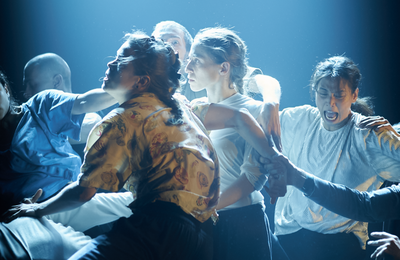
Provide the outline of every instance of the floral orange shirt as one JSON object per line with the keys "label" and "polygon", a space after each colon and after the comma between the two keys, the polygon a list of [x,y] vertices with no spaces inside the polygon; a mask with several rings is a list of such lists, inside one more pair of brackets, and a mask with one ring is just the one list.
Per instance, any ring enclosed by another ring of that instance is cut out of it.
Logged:
{"label": "floral orange shirt", "polygon": [[132,192],[135,198],[132,207],[139,207],[158,200],[175,203],[184,211],[202,222],[206,221],[215,210],[219,194],[219,169],[217,156],[205,129],[199,118],[203,118],[208,108],[207,104],[195,109],[199,117],[193,114],[190,107],[181,95],[175,95],[183,112],[183,125],[170,125],[166,122],[171,116],[171,108],[165,106],[154,94],[145,93],[126,102],[112,111],[92,130],[87,143],[85,161],[81,168],[82,175],[79,181],[79,186],[100,188],[112,191],[117,191],[123,187]]}

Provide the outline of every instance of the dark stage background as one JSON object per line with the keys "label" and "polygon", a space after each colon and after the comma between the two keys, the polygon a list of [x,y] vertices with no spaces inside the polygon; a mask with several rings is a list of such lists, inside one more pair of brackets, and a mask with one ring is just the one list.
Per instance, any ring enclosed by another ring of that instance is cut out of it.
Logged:
{"label": "dark stage background", "polygon": [[399,46],[400,11],[398,1],[354,0],[308,0],[218,1],[212,0],[196,1],[190,0],[182,1],[86,0],[1,0],[0,33],[1,37],[0,64],[12,81],[18,95],[22,90],[22,71],[26,62],[36,55],[46,52],[54,52],[63,57],[70,65],[72,72],[73,92],[80,93],[100,86],[99,78],[103,76],[106,69],[106,64],[122,43],[123,32],[129,32],[132,28],[141,29],[150,34],[155,24],[163,20],[174,20],[186,26],[193,36],[202,28],[218,25],[229,27],[237,31],[248,45],[250,65],[260,67],[265,74],[273,76],[280,81],[282,89],[281,108],[309,103],[314,104],[309,95],[308,84],[313,68],[317,62],[332,55],[345,54],[358,63],[364,77],[360,91],[361,96],[374,96],[376,114],[385,116],[393,123],[400,122],[400,117],[396,105],[398,104]]}

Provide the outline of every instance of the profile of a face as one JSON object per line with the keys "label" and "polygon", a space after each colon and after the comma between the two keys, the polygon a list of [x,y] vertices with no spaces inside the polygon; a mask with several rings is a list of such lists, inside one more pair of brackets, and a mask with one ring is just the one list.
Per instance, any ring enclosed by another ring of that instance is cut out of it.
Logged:
{"label": "profile of a face", "polygon": [[186,66],[185,71],[188,75],[188,81],[192,90],[196,92],[202,90],[206,88],[212,88],[220,79],[221,64],[218,64],[214,62],[206,48],[200,44],[195,42],[192,46],[189,55],[188,62]]}
{"label": "profile of a face", "polygon": [[7,113],[9,109],[10,104],[9,97],[8,89],[1,83],[0,84],[0,120],[2,120],[5,116]]}
{"label": "profile of a face", "polygon": [[119,49],[117,52],[117,55],[115,59],[107,64],[108,68],[105,74],[103,81],[102,88],[112,96],[116,95],[120,96],[132,91],[134,87],[141,78],[135,74],[133,63],[132,64],[134,54],[128,42],[125,42]]}
{"label": "profile of a face", "polygon": [[182,63],[186,58],[186,43],[184,37],[184,32],[178,28],[174,27],[167,27],[160,31],[156,31],[152,34],[156,39],[161,40],[170,44],[176,53],[178,51],[179,59]]}
{"label": "profile of a face", "polygon": [[351,107],[352,103],[356,102],[358,95],[358,87],[352,94],[352,91],[347,80],[340,78],[324,78],[319,81],[316,90],[316,104],[321,116],[323,120],[323,125],[328,131],[332,131],[337,130],[343,127],[348,121],[352,112],[351,111]]}

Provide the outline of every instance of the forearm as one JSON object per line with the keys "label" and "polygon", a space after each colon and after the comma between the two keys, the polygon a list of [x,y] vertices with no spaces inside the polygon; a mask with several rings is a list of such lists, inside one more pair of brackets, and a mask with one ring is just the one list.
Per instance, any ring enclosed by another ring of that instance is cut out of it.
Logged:
{"label": "forearm", "polygon": [[398,192],[393,192],[387,188],[371,192],[363,192],[353,189],[351,189],[343,185],[335,184],[315,177],[315,191],[309,198],[333,212],[348,218],[360,221],[371,222],[388,220],[398,218],[400,217],[400,198]]}
{"label": "forearm", "polygon": [[234,182],[223,192],[222,192],[217,206],[217,210],[224,208],[236,202],[240,199],[247,196],[252,192],[254,191],[254,187],[253,186],[248,180],[245,174],[241,174],[238,179]]}
{"label": "forearm", "polygon": [[77,99],[76,99],[72,110],[72,114],[80,114],[99,111],[107,108],[117,103],[117,100],[116,100],[110,95],[101,89],[94,89],[82,94],[78,95]]}
{"label": "forearm", "polygon": [[89,200],[96,193],[96,189],[82,187],[76,182],[70,184],[63,189],[57,194],[49,199],[41,203],[38,203],[35,212],[36,216],[40,217],[46,215],[57,213],[63,211],[71,210],[80,206]]}
{"label": "forearm", "polygon": [[271,147],[266,137],[264,132],[260,126],[257,122],[247,110],[241,110],[236,113],[235,120],[236,118],[235,126],[235,130],[262,156],[268,158],[275,156],[279,152],[273,147]]}

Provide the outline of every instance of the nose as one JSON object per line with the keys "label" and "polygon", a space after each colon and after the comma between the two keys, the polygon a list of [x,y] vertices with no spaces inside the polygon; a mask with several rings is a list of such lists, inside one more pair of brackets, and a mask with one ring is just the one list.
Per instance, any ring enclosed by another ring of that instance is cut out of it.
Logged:
{"label": "nose", "polygon": [[329,102],[331,107],[337,106],[336,105],[336,99],[333,93],[330,95],[330,97]]}
{"label": "nose", "polygon": [[116,59],[113,60],[107,63],[107,67],[111,68],[109,67],[114,66],[117,64]]}
{"label": "nose", "polygon": [[193,72],[192,67],[192,62],[189,58],[189,60],[185,68],[185,72],[189,74],[189,73]]}

